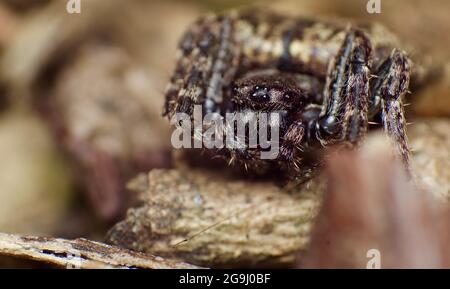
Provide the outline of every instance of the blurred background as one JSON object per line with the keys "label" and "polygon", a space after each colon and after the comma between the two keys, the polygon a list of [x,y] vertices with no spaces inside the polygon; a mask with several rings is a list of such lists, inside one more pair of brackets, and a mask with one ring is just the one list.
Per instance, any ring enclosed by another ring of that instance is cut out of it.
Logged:
{"label": "blurred background", "polygon": [[127,208],[133,204],[135,197],[126,187],[127,181],[139,173],[155,168],[166,168],[171,166],[170,128],[167,120],[162,118],[163,92],[173,68],[177,43],[185,28],[200,15],[247,6],[263,7],[289,14],[315,17],[356,19],[381,22],[412,47],[433,66],[439,66],[430,82],[432,87],[414,93],[409,113],[411,117],[450,116],[449,86],[450,30],[450,2],[446,0],[381,0],[381,14],[369,14],[366,9],[367,0],[309,0],[285,1],[191,0],[187,1],[137,0],[81,0],[81,14],[67,14],[65,0],[0,0],[0,232],[101,239],[111,224],[122,218]]}

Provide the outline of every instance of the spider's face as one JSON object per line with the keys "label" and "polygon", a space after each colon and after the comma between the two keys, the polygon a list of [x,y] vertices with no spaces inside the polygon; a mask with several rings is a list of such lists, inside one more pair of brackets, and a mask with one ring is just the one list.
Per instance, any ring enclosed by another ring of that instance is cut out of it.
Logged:
{"label": "spider's face", "polygon": [[294,79],[281,74],[268,75],[266,74],[253,74],[241,78],[234,82],[232,100],[236,104],[240,110],[246,110],[263,111],[267,112],[272,111],[289,111],[293,109],[300,110],[306,103],[306,93],[295,83]]}

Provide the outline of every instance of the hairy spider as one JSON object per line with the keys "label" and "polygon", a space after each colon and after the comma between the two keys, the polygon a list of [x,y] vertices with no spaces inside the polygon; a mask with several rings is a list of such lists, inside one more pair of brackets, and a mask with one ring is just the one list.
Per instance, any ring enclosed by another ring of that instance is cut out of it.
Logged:
{"label": "hairy spider", "polygon": [[185,34],[180,44],[177,66],[166,92],[165,114],[172,117],[177,111],[192,115],[194,104],[201,104],[205,113],[215,112],[221,114],[243,111],[266,112],[276,111],[280,113],[280,153],[275,160],[262,160],[257,157],[260,148],[231,149],[227,148],[218,149],[216,153],[229,160],[256,170],[279,169],[294,178],[309,177],[320,162],[313,157],[325,147],[340,144],[355,146],[362,140],[371,121],[380,121],[395,147],[398,155],[409,169],[409,155],[402,99],[407,92],[410,78],[410,61],[404,52],[396,48],[395,36],[375,25],[354,26],[300,18],[288,18],[280,15],[258,11],[242,12],[208,16],[197,21]]}

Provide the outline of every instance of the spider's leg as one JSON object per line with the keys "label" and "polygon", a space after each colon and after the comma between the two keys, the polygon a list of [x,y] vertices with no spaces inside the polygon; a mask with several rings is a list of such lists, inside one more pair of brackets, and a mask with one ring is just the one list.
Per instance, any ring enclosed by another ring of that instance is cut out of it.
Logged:
{"label": "spider's leg", "polygon": [[302,150],[302,145],[304,141],[305,132],[305,128],[302,122],[293,122],[287,129],[281,141],[280,150],[280,154],[283,160],[285,160],[287,164],[292,164],[295,168],[299,168],[299,160],[297,152]]}
{"label": "spider's leg", "polygon": [[210,16],[202,19],[190,27],[190,28],[185,34],[179,46],[177,65],[169,85],[166,90],[166,99],[164,115],[172,116],[176,113],[185,113],[192,115],[194,105],[201,104],[203,108],[203,113],[219,112],[224,98],[225,90],[229,87],[238,66],[239,56],[239,49],[234,40],[233,31],[233,27],[234,19],[230,16]]}
{"label": "spider's leg", "polygon": [[382,64],[378,70],[376,79],[372,87],[373,96],[380,99],[381,113],[381,117],[384,128],[396,149],[397,153],[406,166],[409,172],[409,150],[406,132],[406,124],[404,115],[403,102],[404,95],[407,94],[410,77],[410,63],[408,58],[404,52],[394,49],[388,59]]}
{"label": "spider's leg", "polygon": [[347,32],[343,43],[335,58],[330,62],[324,91],[324,100],[321,114],[316,125],[316,136],[322,145],[345,141],[351,144],[357,144],[367,130],[367,120],[369,89],[369,81],[372,46],[366,35],[362,31],[350,28]]}

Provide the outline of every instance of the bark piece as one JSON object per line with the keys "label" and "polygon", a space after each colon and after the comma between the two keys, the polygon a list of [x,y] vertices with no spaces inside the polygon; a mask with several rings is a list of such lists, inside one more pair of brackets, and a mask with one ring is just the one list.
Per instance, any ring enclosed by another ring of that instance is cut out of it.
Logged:
{"label": "bark piece", "polygon": [[55,86],[49,95],[42,96],[37,105],[45,119],[51,126],[60,144],[69,155],[77,168],[81,181],[87,187],[89,199],[98,215],[104,219],[113,220],[123,213],[130,202],[130,196],[125,189],[126,181],[137,173],[156,167],[168,167],[170,163],[169,131],[165,122],[160,115],[160,106],[153,106],[152,101],[157,95],[147,94],[153,91],[151,77],[121,48],[113,45],[95,44],[85,44],[75,56],[75,60],[59,72]]}
{"label": "bark piece", "polygon": [[[152,170],[148,176],[148,188],[142,195],[144,205],[140,207],[129,210],[127,218],[112,228],[107,237],[108,243],[135,250],[165,256],[176,257],[194,264],[218,267],[253,266],[289,266],[295,259],[296,252],[305,247],[308,240],[312,220],[316,214],[324,184],[317,180],[310,181],[300,190],[285,190],[267,181],[245,181],[225,176],[219,172],[203,169],[193,169],[184,173],[174,170]],[[142,187],[142,178],[139,183],[138,187]]]}
{"label": "bark piece", "polygon": [[437,71],[434,79],[430,81],[432,85],[427,86],[420,90],[415,94],[413,96],[413,104],[410,109],[417,115],[426,116],[443,116],[450,117],[450,63],[446,63],[439,71]]}
{"label": "bark piece", "polygon": [[84,239],[79,239],[71,240],[41,237],[14,235],[0,233],[0,254],[34,260],[47,263],[53,264],[61,267],[83,269],[120,268],[161,269],[194,269],[199,267],[184,263],[171,261],[163,258],[136,252]]}
{"label": "bark piece", "polygon": [[390,148],[385,143],[372,139],[362,153],[352,152],[334,155],[330,160],[328,166],[328,180],[329,184],[322,208],[312,235],[310,247],[306,254],[299,257],[300,267],[307,268],[441,268],[450,266],[450,252],[448,248],[450,233],[448,206],[438,200],[431,192],[419,190],[413,183],[407,180],[400,164],[393,161]]}
{"label": "bark piece", "polygon": [[418,183],[426,190],[431,192],[436,196],[446,201],[450,200],[450,171],[449,167],[450,159],[450,120],[447,118],[424,118],[413,120],[413,124],[407,130],[410,138],[410,145],[412,149],[412,160],[413,168],[418,177]]}
{"label": "bark piece", "polygon": [[166,119],[161,117],[164,100],[162,93],[166,85],[167,71],[171,70],[173,62],[168,60],[174,57],[177,42],[185,27],[196,18],[198,9],[189,5],[150,1],[91,0],[82,2],[82,14],[72,15],[66,12],[67,1],[33,1],[50,3],[25,16],[25,21],[14,30],[14,36],[5,45],[0,64],[0,82],[5,82],[11,104],[39,110],[77,171],[79,187],[84,190],[96,216],[103,221],[112,222],[123,216],[133,197],[125,188],[126,182],[137,173],[155,168],[166,168],[170,166],[170,128]]}

